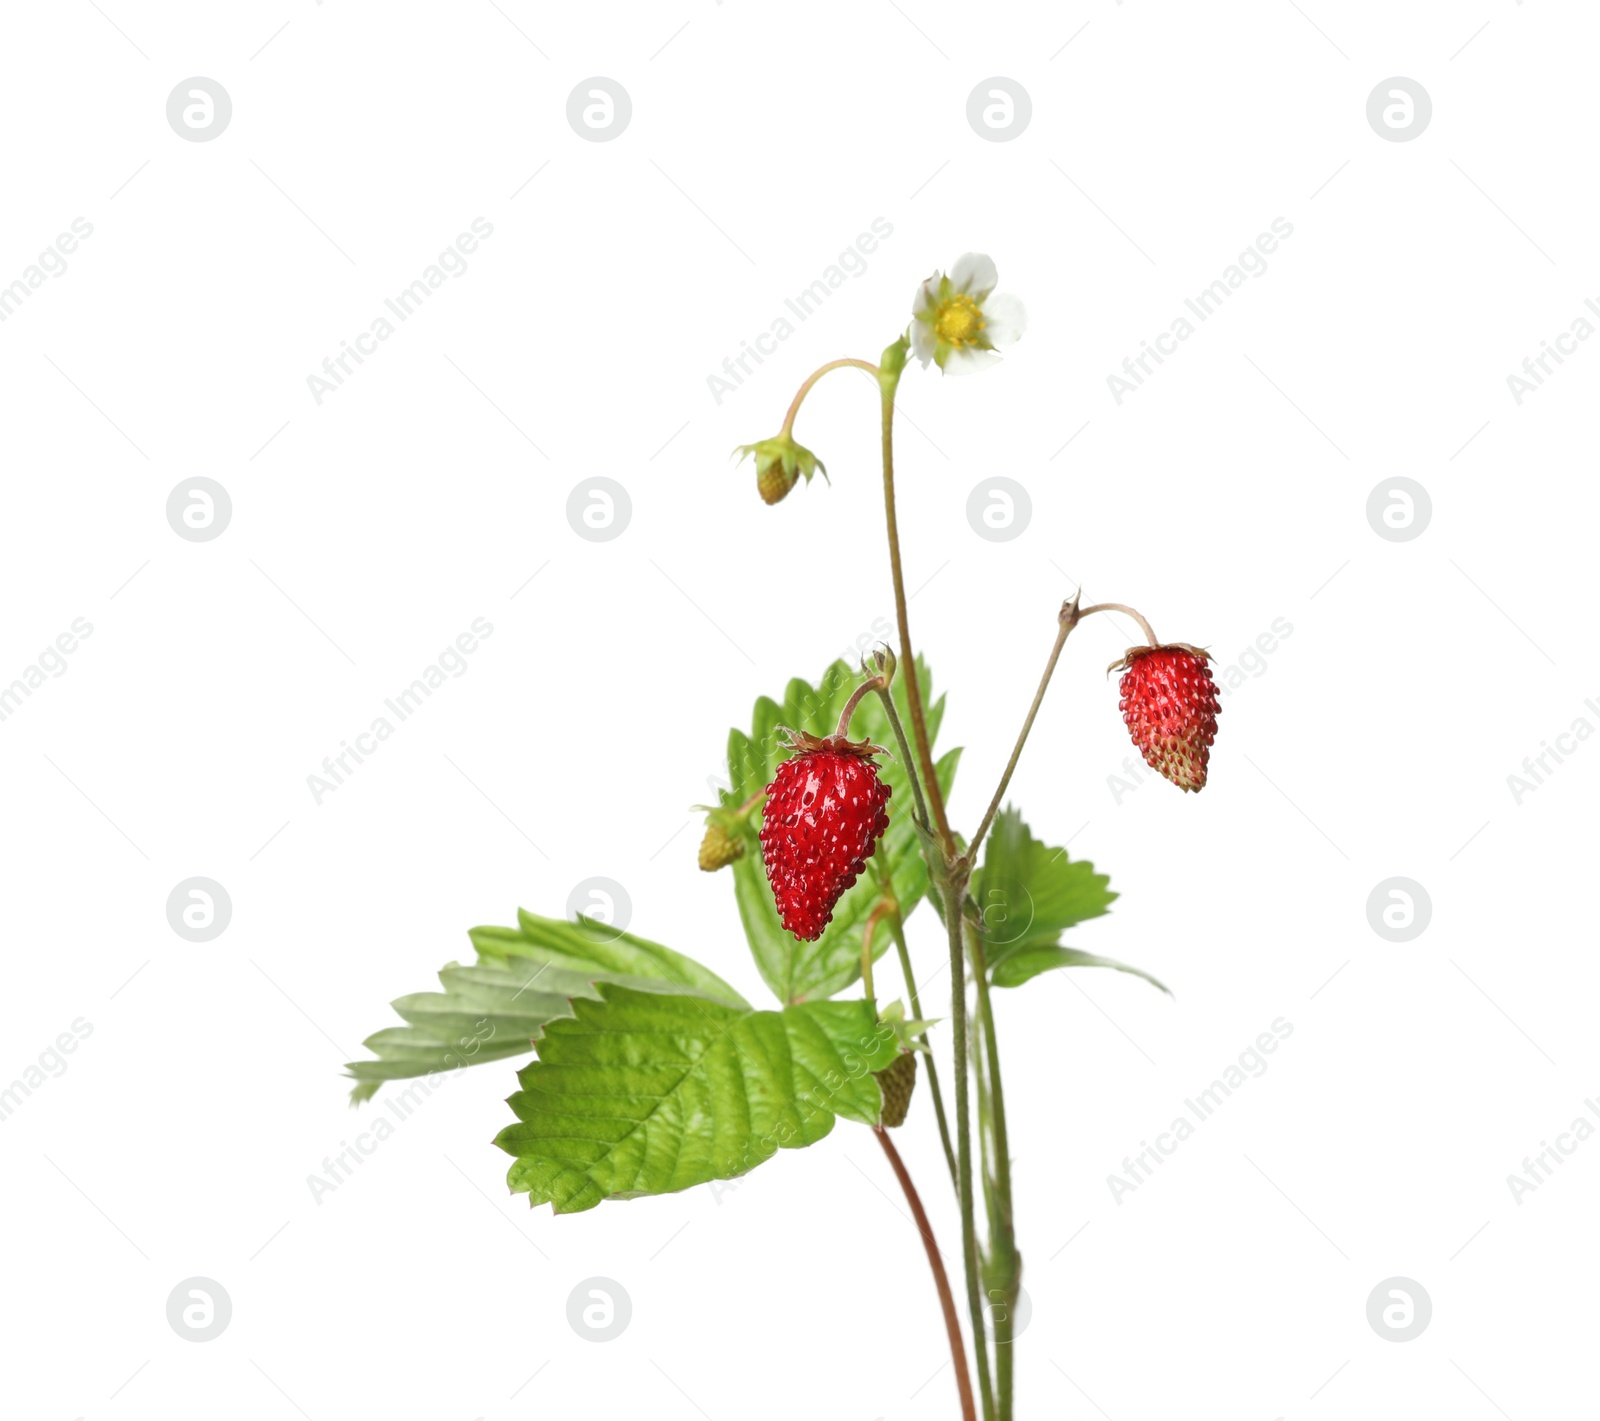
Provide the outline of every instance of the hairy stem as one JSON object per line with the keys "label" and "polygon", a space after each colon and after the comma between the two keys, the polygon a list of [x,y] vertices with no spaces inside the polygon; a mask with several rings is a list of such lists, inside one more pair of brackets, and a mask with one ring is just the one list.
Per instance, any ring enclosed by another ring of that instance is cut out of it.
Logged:
{"label": "hairy stem", "polygon": [[999,809],[1034,723],[1064,646],[1080,615],[1075,602],[1065,603],[1058,618],[1059,628],[1044,671],[1007,764],[979,827],[966,852],[965,858],[969,865],[975,863],[978,851]]}
{"label": "hairy stem", "polygon": [[960,904],[965,892],[965,882],[946,879],[944,900],[951,961],[953,1044],[955,1061],[955,1086],[958,1190],[960,1205],[963,1255],[979,1382],[986,1421],[995,1421],[994,1401],[989,1364],[985,1315],[980,1294],[980,1262],[977,1243],[973,1191],[969,1081],[969,1045],[966,1006],[965,962]]}
{"label": "hairy stem", "polygon": [[936,774],[909,625],[895,496],[893,456],[894,395],[909,347],[904,336],[885,350],[880,375],[883,481],[886,529],[900,648],[900,664],[905,668],[907,704],[926,800],[938,838],[941,861],[936,863],[925,840],[922,851],[928,868],[930,894],[938,897],[948,930],[952,981],[952,1019],[955,1066],[957,1191],[960,1205],[963,1257],[977,1371],[985,1421],[995,1421],[993,1392],[988,1357],[988,1342],[979,1290],[979,1265],[974,1214],[965,977],[960,906],[965,895],[967,873],[959,859]]}
{"label": "hairy stem", "polygon": [[913,753],[908,743],[905,731],[889,690],[879,688],[878,694],[895,737],[898,751],[911,785],[915,807],[916,820],[922,828],[931,832],[928,819],[926,803]]}
{"label": "hairy stem", "polygon": [[936,1285],[948,1337],[964,1421],[977,1421],[969,1371],[959,1320],[948,1276],[928,1219],[915,1186],[887,1130],[881,1126],[873,1126],[874,1131],[904,1192],[923,1242]]}
{"label": "hairy stem", "polygon": [[[901,721],[888,689],[880,689],[878,693],[893,734],[912,789],[915,820],[924,831],[931,833],[928,823],[926,805],[916,765]],[[952,1184],[959,1196],[956,1161],[950,1135],[942,1089],[933,1057],[930,1051],[924,1058],[939,1132]],[[906,984],[913,1018],[922,1020],[922,1010],[904,932],[903,922],[898,912],[889,920]],[[930,874],[929,891],[931,897],[938,898],[937,889]],[[919,1039],[920,1044],[927,1048],[927,1037],[925,1032]]]}
{"label": "hairy stem", "polygon": [[983,946],[980,934],[968,923],[968,939],[977,991],[980,1036],[984,1047],[979,1070],[980,1136],[984,1156],[983,1175],[989,1230],[989,1245],[984,1271],[984,1291],[990,1302],[995,1348],[997,1421],[1013,1421],[1013,1313],[1020,1283],[1020,1258],[1015,1249],[1008,1133],[1002,1076]]}
{"label": "hairy stem", "polygon": [[906,670],[907,701],[918,755],[924,777],[927,798],[946,861],[956,858],[956,848],[935,773],[921,692],[910,636],[895,499],[892,436],[896,375],[892,380],[886,376],[880,379],[882,395],[882,457],[886,525],[902,665]]}
{"label": "hairy stem", "polygon": [[[934,1059],[930,1051],[923,1055],[923,1063],[927,1072],[936,1120],[952,1186],[959,1194],[957,1167],[949,1130],[942,1089]],[[896,912],[889,917],[889,928],[894,939],[907,989],[913,1019],[921,1021],[921,1006],[900,914]],[[918,1037],[919,1044],[926,1048],[929,1042],[924,1033]]]}
{"label": "hairy stem", "polygon": [[836,369],[848,367],[859,368],[869,373],[876,379],[880,373],[878,366],[870,362],[853,358],[841,358],[825,364],[808,376],[796,393],[787,412],[779,436],[789,436],[801,406],[812,388],[824,375]]}

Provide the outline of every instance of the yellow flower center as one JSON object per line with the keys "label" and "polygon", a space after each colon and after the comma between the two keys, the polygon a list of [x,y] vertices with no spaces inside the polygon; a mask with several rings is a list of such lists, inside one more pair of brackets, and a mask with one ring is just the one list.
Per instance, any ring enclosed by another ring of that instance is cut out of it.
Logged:
{"label": "yellow flower center", "polygon": [[968,295],[957,293],[940,306],[934,321],[934,329],[940,341],[955,347],[978,343],[985,327],[981,307]]}

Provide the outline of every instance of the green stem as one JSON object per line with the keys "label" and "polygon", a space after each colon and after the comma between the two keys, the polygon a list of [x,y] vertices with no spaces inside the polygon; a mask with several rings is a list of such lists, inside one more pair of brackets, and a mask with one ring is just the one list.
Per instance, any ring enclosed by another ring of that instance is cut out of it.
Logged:
{"label": "green stem", "polygon": [[967,1014],[965,996],[965,971],[960,906],[965,896],[967,870],[960,862],[936,774],[909,625],[895,497],[893,457],[894,394],[909,351],[909,342],[904,336],[885,349],[878,375],[882,406],[882,451],[885,518],[900,649],[900,664],[905,669],[907,703],[926,799],[941,851],[939,863],[924,841],[923,855],[928,867],[930,894],[936,894],[942,906],[949,939],[952,982],[952,1019],[955,1066],[957,1188],[961,1211],[962,1245],[977,1372],[985,1421],[996,1421],[984,1314],[979,1293],[979,1266],[973,1196]]}
{"label": "green stem", "polygon": [[[911,643],[898,529],[894,481],[892,432],[894,411],[894,395],[900,373],[887,359],[879,377],[882,400],[882,457],[886,526],[900,647],[900,663],[905,670],[908,710],[934,824],[947,862],[956,858],[956,848],[936,776],[913,649]],[[903,368],[903,351],[899,357]]]}
{"label": "green stem", "polygon": [[[926,804],[917,770],[902,722],[888,689],[879,689],[878,694],[895,739],[913,794],[916,821],[925,832],[930,833]],[[938,1127],[952,1185],[959,1195],[956,1160],[951,1141],[942,1089],[931,1050],[924,1057]],[[889,921],[896,945],[907,988],[913,1019],[922,1019],[922,1011],[901,917],[897,911]],[[937,892],[930,874],[929,895],[936,898]],[[924,1032],[919,1038],[920,1045],[929,1046]]]}
{"label": "green stem", "polygon": [[1000,807],[1005,792],[1016,768],[1067,639],[1081,615],[1075,598],[1063,605],[1058,616],[1058,632],[1041,679],[1008,762],[982,821],[966,852],[965,858],[969,865],[975,863],[978,850]]}
{"label": "green stem", "polygon": [[[973,1071],[976,1090],[978,1120],[977,1133],[980,1144],[980,1163],[988,1236],[992,1240],[1000,1236],[1001,1214],[993,1170],[993,1125],[982,1021],[980,1016],[973,1021]],[[992,1246],[981,1258],[982,1287],[988,1319],[995,1341],[996,1408],[999,1413],[1007,1404],[1010,1369],[1008,1356],[1010,1337],[1002,1330],[1007,1318],[1004,1290],[995,1286]]]}
{"label": "green stem", "polygon": [[[898,903],[890,896],[886,896],[875,905],[869,914],[864,927],[861,950],[861,974],[866,1000],[876,1003],[873,975],[874,954],[872,946],[877,927],[886,915],[899,919]],[[889,892],[885,884],[884,891]]]}
{"label": "green stem", "polygon": [[[931,1050],[923,1055],[923,1063],[926,1068],[939,1133],[953,1188],[959,1191],[956,1160],[951,1141],[942,1089]],[[920,1001],[900,914],[897,910],[889,918],[889,927],[897,948],[900,963],[906,984],[913,1019],[922,1020]],[[928,1036],[924,1033],[918,1037],[919,1045],[928,1048]]]}
{"label": "green stem", "polygon": [[968,938],[978,998],[979,1030],[984,1045],[983,1064],[979,1070],[980,1136],[984,1157],[983,1173],[989,1228],[989,1249],[984,1270],[985,1292],[991,1302],[996,1361],[997,1421],[1013,1421],[1013,1314],[1020,1284],[1021,1262],[1015,1248],[1008,1131],[998,1046],[989,988],[987,965],[980,934],[968,924]]}
{"label": "green stem", "polygon": [[966,883],[946,879],[944,900],[951,961],[953,1044],[954,1050],[958,1188],[967,1289],[981,1398],[986,1421],[996,1421],[992,1380],[989,1367],[985,1314],[980,1293],[980,1263],[977,1244],[973,1190],[969,1082],[969,1045],[966,1006],[965,963],[960,906]]}
{"label": "green stem", "polygon": [[878,694],[895,737],[900,758],[905,767],[911,785],[915,808],[916,822],[925,830],[931,833],[927,812],[927,807],[912,751],[908,743],[905,731],[889,690],[878,688]]}

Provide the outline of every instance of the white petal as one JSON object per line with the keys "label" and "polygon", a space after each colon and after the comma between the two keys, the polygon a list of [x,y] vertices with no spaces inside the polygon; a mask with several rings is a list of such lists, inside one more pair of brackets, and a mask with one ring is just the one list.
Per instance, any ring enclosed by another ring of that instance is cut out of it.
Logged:
{"label": "white petal", "polygon": [[945,375],[964,375],[974,373],[1000,362],[1001,357],[993,351],[970,346],[951,349],[943,368]]}
{"label": "white petal", "polygon": [[911,326],[911,351],[925,369],[933,357],[937,342],[930,323],[915,319]]}
{"label": "white petal", "polygon": [[1027,318],[1025,308],[1019,299],[1007,294],[994,294],[983,303],[983,314],[986,325],[984,333],[995,346],[1004,346],[1015,343],[1027,329]]}
{"label": "white petal", "polygon": [[992,260],[985,254],[966,253],[959,258],[951,270],[950,277],[954,290],[971,296],[976,300],[982,301],[998,284],[997,270]]}
{"label": "white petal", "polygon": [[913,302],[912,312],[915,317],[932,308],[936,299],[938,287],[941,279],[941,273],[936,271],[919,286]]}

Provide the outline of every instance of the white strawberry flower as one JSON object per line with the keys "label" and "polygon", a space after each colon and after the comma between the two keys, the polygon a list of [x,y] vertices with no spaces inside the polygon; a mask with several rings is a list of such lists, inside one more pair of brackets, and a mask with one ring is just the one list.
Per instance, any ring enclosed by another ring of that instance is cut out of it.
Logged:
{"label": "white strawberry flower", "polygon": [[998,348],[1014,343],[1026,330],[1026,312],[1017,297],[993,294],[998,281],[997,268],[987,255],[968,253],[960,257],[947,275],[937,271],[920,285],[912,306],[911,349],[925,369],[931,360],[946,374],[970,374],[999,361]]}

